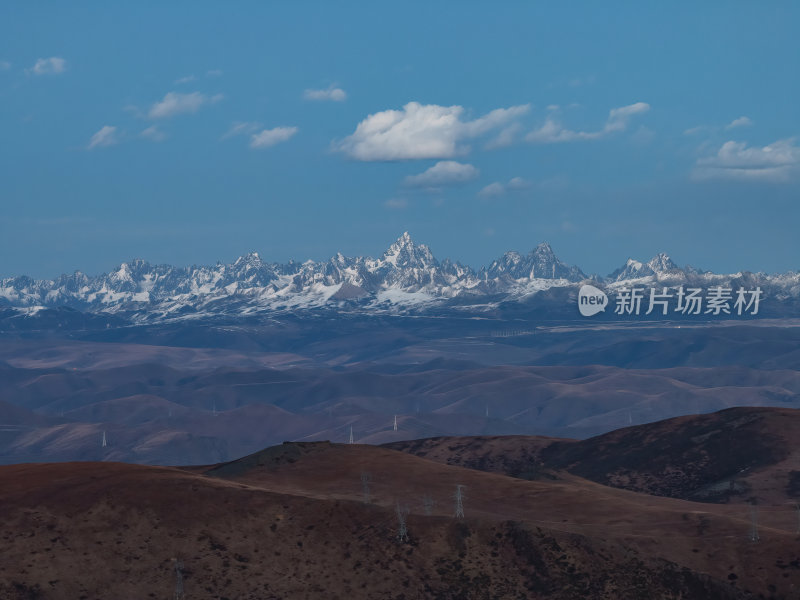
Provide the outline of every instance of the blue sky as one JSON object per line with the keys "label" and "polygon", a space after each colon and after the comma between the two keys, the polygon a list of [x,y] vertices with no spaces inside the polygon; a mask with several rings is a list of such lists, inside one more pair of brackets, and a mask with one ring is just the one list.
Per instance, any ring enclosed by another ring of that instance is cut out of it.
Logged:
{"label": "blue sky", "polygon": [[17,1],[0,5],[0,276],[51,277],[78,269],[95,275],[133,257],[176,264],[214,264],[256,249],[266,260],[325,259],[335,253],[379,255],[405,229],[442,259],[447,256],[478,267],[510,249],[526,252],[543,240],[551,243],[559,257],[588,271],[606,275],[630,256],[644,260],[663,250],[678,262],[718,271],[799,269],[800,177],[800,43],[796,34],[800,5],[794,2],[562,3],[320,3],[305,2],[35,3]]}

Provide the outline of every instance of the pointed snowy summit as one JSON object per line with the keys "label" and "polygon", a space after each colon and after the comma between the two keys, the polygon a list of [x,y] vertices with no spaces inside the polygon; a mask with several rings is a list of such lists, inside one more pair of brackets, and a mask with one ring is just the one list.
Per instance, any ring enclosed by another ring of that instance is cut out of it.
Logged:
{"label": "pointed snowy summit", "polygon": [[623,266],[617,269],[609,275],[607,279],[614,281],[623,281],[648,277],[661,277],[673,275],[681,275],[683,272],[672,260],[668,255],[662,252],[655,256],[646,263],[629,258]]}
{"label": "pointed snowy summit", "polygon": [[430,250],[426,245],[422,244],[416,245],[408,232],[404,232],[384,253],[382,259],[385,262],[397,268],[418,268],[425,269],[436,266],[437,262]]}
{"label": "pointed snowy summit", "polygon": [[515,280],[524,279],[565,279],[571,281],[580,281],[586,278],[585,274],[577,267],[565,264],[557,257],[549,243],[543,242],[538,245],[525,256],[513,251],[507,252],[499,259],[495,260],[488,268],[487,273],[490,278],[505,276]]}

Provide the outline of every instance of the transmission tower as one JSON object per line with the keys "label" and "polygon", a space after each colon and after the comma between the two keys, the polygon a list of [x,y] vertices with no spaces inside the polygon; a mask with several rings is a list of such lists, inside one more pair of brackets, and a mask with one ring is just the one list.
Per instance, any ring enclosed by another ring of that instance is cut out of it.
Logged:
{"label": "transmission tower", "polygon": [[183,564],[179,559],[175,559],[175,593],[174,600],[185,600],[184,588],[183,581]]}
{"label": "transmission tower", "polygon": [[455,518],[464,518],[463,501],[464,496],[463,491],[464,485],[459,484],[456,486],[455,499]]}
{"label": "transmission tower", "polygon": [[106,431],[103,431],[101,446],[102,447],[104,448],[107,447],[107,440]]}
{"label": "transmission tower", "polygon": [[423,503],[423,508],[425,516],[430,516],[432,513],[432,509],[434,505],[434,502],[432,498],[429,494],[425,494],[422,499]]}
{"label": "transmission tower", "polygon": [[353,429],[351,424],[350,428],[349,439],[349,444],[354,444]]}
{"label": "transmission tower", "polygon": [[751,528],[750,529],[750,539],[752,542],[756,542],[760,540],[758,529],[758,509],[756,505],[752,505],[750,509]]}
{"label": "transmission tower", "polygon": [[361,472],[361,479],[363,499],[364,504],[369,504],[371,500],[370,489],[370,485],[371,477],[370,473],[366,472]]}
{"label": "transmission tower", "polygon": [[398,529],[397,540],[400,542],[409,542],[406,521],[406,516],[408,513],[408,509],[403,506],[402,508],[398,501],[396,504],[396,511],[398,522]]}
{"label": "transmission tower", "polygon": [[398,431],[398,428],[397,415],[394,415],[394,420],[393,429],[394,431]]}

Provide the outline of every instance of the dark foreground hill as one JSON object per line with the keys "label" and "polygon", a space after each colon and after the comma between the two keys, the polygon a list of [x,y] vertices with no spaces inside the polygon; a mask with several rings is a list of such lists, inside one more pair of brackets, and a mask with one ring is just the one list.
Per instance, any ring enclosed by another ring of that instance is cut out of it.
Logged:
{"label": "dark foreground hill", "polygon": [[[744,507],[693,503],[610,488],[567,474],[556,480],[530,481],[442,464],[383,447],[321,443],[286,443],[230,463],[182,469],[106,463],[67,463],[0,467],[0,512],[3,516],[3,542],[0,546],[0,597],[11,599],[173,598],[176,584],[176,559],[180,561],[186,598],[268,599],[333,598],[454,598],[662,599],[794,598],[800,585],[800,553],[794,510],[764,509],[759,516],[758,541],[750,541],[751,523]],[[462,487],[464,518],[455,518],[454,492]],[[399,539],[398,507],[406,522],[408,539]]]}
{"label": "dark foreground hill", "polygon": [[582,441],[528,436],[437,438],[393,443],[385,446],[449,464],[464,466],[528,479],[546,477],[550,471],[565,471],[605,485],[656,495],[706,502],[750,503],[780,505],[800,501],[800,410],[771,408],[734,408],[709,414],[685,416],[617,430]]}

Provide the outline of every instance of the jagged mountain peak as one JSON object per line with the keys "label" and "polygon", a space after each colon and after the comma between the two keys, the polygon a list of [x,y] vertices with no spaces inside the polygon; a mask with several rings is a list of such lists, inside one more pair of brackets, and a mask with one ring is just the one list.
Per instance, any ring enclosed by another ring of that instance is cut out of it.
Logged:
{"label": "jagged mountain peak", "polygon": [[247,265],[257,265],[259,266],[264,264],[258,252],[256,251],[251,251],[237,258],[233,265],[236,267]]}
{"label": "jagged mountain peak", "polygon": [[656,273],[673,271],[679,269],[679,268],[666,253],[661,252],[652,258],[647,264]]}
{"label": "jagged mountain peak", "polygon": [[491,278],[502,277],[508,277],[512,279],[566,279],[572,281],[579,281],[586,277],[579,268],[565,264],[557,256],[548,242],[542,242],[524,256],[514,251],[507,252],[499,259],[494,261],[486,271],[486,275]]}
{"label": "jagged mountain peak", "polygon": [[[291,260],[287,263],[265,263],[258,252],[250,252],[229,263],[206,266],[180,267],[163,264],[152,265],[143,259],[129,261],[103,275],[88,276],[78,271],[52,280],[36,280],[24,276],[0,279],[0,304],[17,307],[64,306],[95,312],[133,311],[143,320],[179,318],[184,314],[221,314],[244,307],[248,314],[272,310],[288,310],[324,306],[327,302],[358,298],[360,307],[391,307],[397,304],[412,304],[459,298],[456,302],[467,302],[488,295],[506,295],[510,298],[524,297],[554,286],[566,287],[587,279],[582,271],[561,261],[547,242],[542,242],[525,254],[510,250],[477,273],[470,267],[448,259],[438,262],[426,245],[415,243],[408,231],[403,233],[379,258],[347,257],[338,252],[325,262]],[[732,277],[747,278],[749,274],[723,276],[686,267],[680,269],[666,253],[659,253],[647,262],[630,259],[606,279],[593,278],[604,284],[637,280],[634,285],[646,285],[655,281],[670,285],[687,281],[732,281]],[[793,297],[800,297],[800,274],[788,273],[768,278],[767,284]]]}
{"label": "jagged mountain peak", "polygon": [[617,269],[608,276],[608,280],[619,281],[664,275],[677,274],[682,272],[678,265],[665,253],[661,252],[657,254],[646,263],[630,258],[626,262],[623,266]]}
{"label": "jagged mountain peak", "polygon": [[383,261],[392,265],[398,268],[406,267],[419,268],[427,268],[436,266],[437,262],[427,245],[414,243],[409,233],[406,231],[383,253]]}

